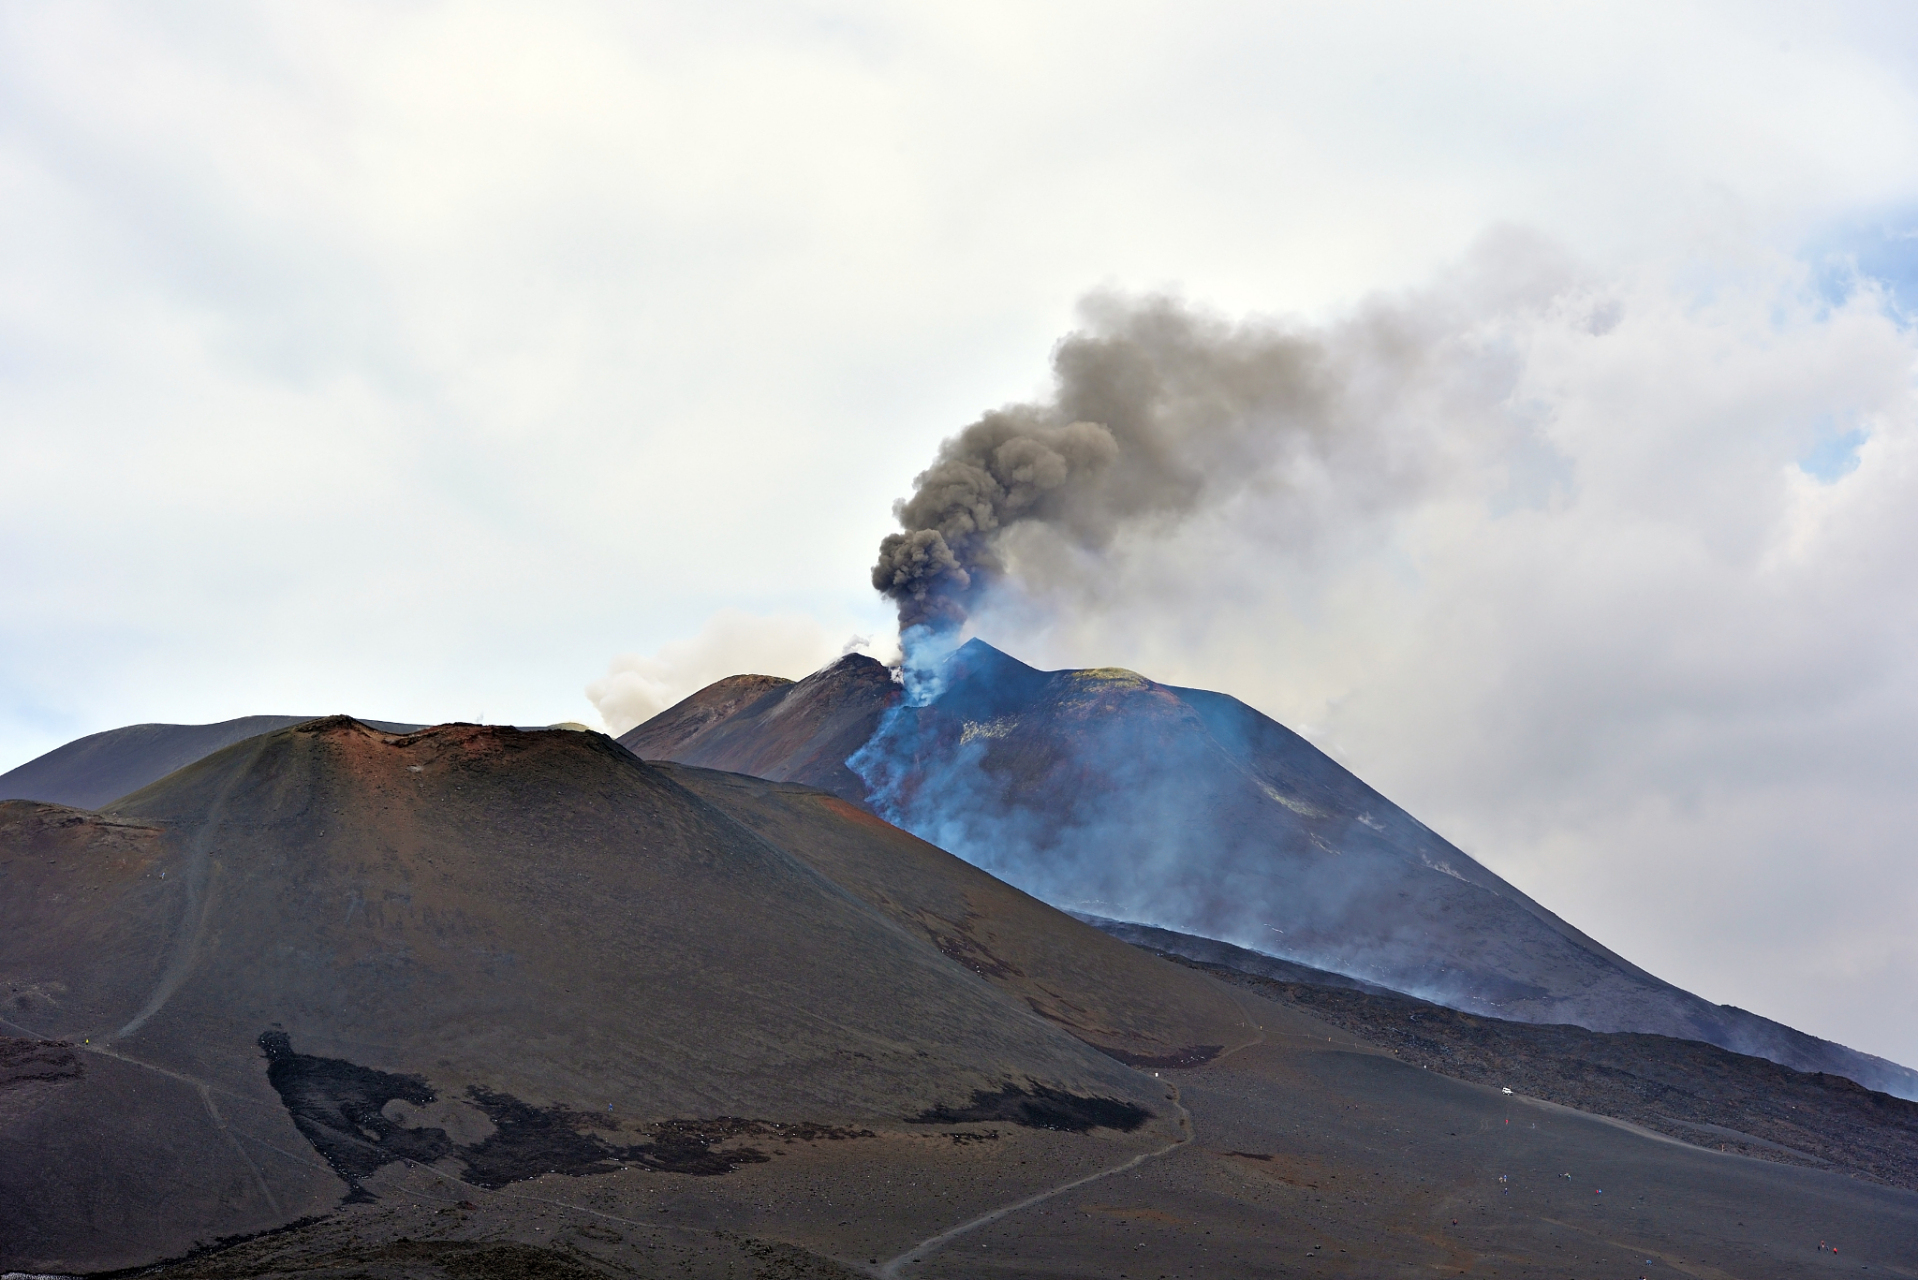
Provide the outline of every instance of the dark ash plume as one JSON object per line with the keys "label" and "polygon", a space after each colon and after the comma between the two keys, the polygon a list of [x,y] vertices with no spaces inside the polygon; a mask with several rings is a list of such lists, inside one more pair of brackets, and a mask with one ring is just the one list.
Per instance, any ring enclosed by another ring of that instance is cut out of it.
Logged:
{"label": "dark ash plume", "polygon": [[1018,569],[1010,552],[1021,538],[1049,539],[1085,551],[1103,551],[1127,526],[1152,520],[1175,521],[1243,484],[1291,448],[1320,434],[1329,423],[1321,390],[1324,351],[1318,342],[1268,325],[1232,325],[1193,313],[1173,300],[1096,297],[1084,305],[1085,327],[1060,342],[1053,356],[1055,387],[1050,399],[991,411],[942,444],[936,462],[916,478],[914,494],[894,507],[903,530],[882,540],[873,586],[896,601],[902,629],[954,630],[993,584]]}
{"label": "dark ash plume", "polygon": [[895,513],[907,531],[886,536],[873,575],[874,587],[898,601],[901,625],[956,623],[964,618],[963,602],[976,585],[983,586],[1004,569],[995,551],[999,536],[1007,526],[1023,520],[1047,520],[1071,501],[1075,479],[1080,487],[1115,461],[1120,449],[1109,429],[1093,422],[1050,423],[1027,408],[994,411],[943,444],[937,462],[917,478],[915,496],[896,505]]}

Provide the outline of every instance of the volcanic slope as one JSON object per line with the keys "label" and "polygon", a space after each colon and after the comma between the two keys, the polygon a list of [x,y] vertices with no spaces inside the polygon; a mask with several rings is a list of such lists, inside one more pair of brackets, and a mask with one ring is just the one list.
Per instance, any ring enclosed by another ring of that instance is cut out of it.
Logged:
{"label": "volcanic slope", "polygon": [[[915,1118],[978,1116],[1073,1135],[1092,1162],[1166,1144],[1177,1132],[1159,1085],[1117,1059],[1193,1061],[1246,1041],[1243,1013],[1224,989],[1080,925],[830,795],[643,763],[600,734],[451,726],[400,737],[334,717],[239,742],[96,813],[18,800],[0,804],[0,1092],[0,1264],[31,1270],[93,1270],[146,1263],[197,1244],[387,1197],[382,1180],[429,1166],[456,1188],[499,1188],[539,1174],[597,1175],[632,1169],[721,1176],[799,1142],[926,1141]],[[895,860],[903,875],[878,893],[873,878]]]}
{"label": "volcanic slope", "polygon": [[1918,1103],[1871,1091],[1840,1075],[1802,1072],[1698,1041],[1634,1033],[1601,1033],[1567,1025],[1523,1023],[1469,1014],[1209,940],[1133,925],[1113,925],[1112,932],[1177,963],[1189,964],[1311,1015],[1390,1052],[1403,1061],[1462,1080],[1514,1088],[1525,1095],[1636,1124],[1690,1143],[1776,1162],[1841,1170],[1850,1176],[1918,1192]]}
{"label": "volcanic slope", "polygon": [[1472,1012],[1509,1019],[1693,1038],[1803,1070],[1835,1072],[1881,1092],[1918,1099],[1918,1071],[1812,1037],[1745,1011],[1709,1003],[1632,965],[1490,872],[1291,731],[1227,695],[1159,684],[1121,669],[1040,672],[974,639],[949,660],[942,692],[923,707],[906,707],[884,666],[855,654],[795,684],[720,682],[621,737],[636,753],[806,783],[835,791],[1059,907],[1211,937]]}
{"label": "volcanic slope", "polygon": [[[311,720],[308,716],[259,715],[200,725],[150,723],[127,726],[81,737],[0,775],[0,799],[26,799],[91,809],[143,787],[222,748],[257,735]],[[409,732],[422,726],[373,721],[367,723],[391,732]]]}
{"label": "volcanic slope", "polygon": [[845,762],[872,738],[883,714],[900,700],[901,691],[888,668],[867,656],[849,654],[799,682],[759,675],[734,676],[714,683],[617,738],[620,743],[644,759],[665,759],[779,781],[796,781],[865,804],[868,789]]}
{"label": "volcanic slope", "polygon": [[1918,1194],[1696,1148],[1403,1064],[1311,1015],[1102,935],[827,793],[684,766],[643,764],[600,735],[451,726],[400,737],[336,718],[242,742],[99,813],[11,801],[0,817],[0,1269],[58,1273],[140,1266],[210,1243],[166,1268],[172,1280],[790,1277],[1284,1276],[1682,1274],[1799,1277],[1854,1268],[1910,1277]]}

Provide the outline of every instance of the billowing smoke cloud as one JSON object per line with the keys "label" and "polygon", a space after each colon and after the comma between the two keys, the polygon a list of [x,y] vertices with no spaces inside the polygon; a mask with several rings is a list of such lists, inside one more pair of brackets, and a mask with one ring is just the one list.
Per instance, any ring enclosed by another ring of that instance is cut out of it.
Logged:
{"label": "billowing smoke cloud", "polygon": [[952,629],[1013,570],[1023,543],[1032,573],[1050,552],[1100,552],[1135,527],[1174,523],[1262,476],[1280,457],[1306,455],[1334,424],[1328,396],[1328,352],[1322,340],[1272,324],[1226,324],[1162,298],[1139,302],[1100,296],[1085,305],[1085,328],[1061,342],[1054,354],[1055,390],[1048,400],[991,411],[944,443],[934,464],[916,478],[914,494],[894,507],[903,530],[883,539],[873,585],[898,603],[901,628]]}
{"label": "billowing smoke cloud", "polygon": [[1010,410],[992,413],[943,446],[938,463],[918,478],[915,497],[898,505],[897,514],[908,531],[885,537],[873,575],[874,586],[899,601],[903,626],[963,621],[965,596],[1002,569],[994,548],[1002,531],[1021,520],[1044,520],[1070,508],[1070,500],[1092,486],[1092,478],[1109,468],[1120,452],[1110,429],[1092,422],[1049,423],[1030,411]]}
{"label": "billowing smoke cloud", "polygon": [[[1565,287],[1567,273],[1555,252],[1533,240],[1508,235],[1489,246],[1478,268],[1421,295],[1373,302],[1334,324],[1316,325],[1267,319],[1227,321],[1170,298],[1097,294],[1082,304],[1082,325],[1055,348],[1051,395],[989,412],[948,440],[895,512],[903,531],[885,537],[871,579],[898,607],[901,626],[924,642],[959,627],[981,608],[1055,590],[1096,597],[1119,549],[1175,531],[1243,499],[1255,500],[1262,542],[1310,543],[1328,522],[1325,501],[1334,497],[1342,515],[1401,504],[1446,470],[1447,444],[1431,422],[1514,434],[1501,404],[1516,379],[1517,363],[1480,325],[1488,309],[1542,306]],[[1604,299],[1586,298],[1587,324],[1605,324]]]}

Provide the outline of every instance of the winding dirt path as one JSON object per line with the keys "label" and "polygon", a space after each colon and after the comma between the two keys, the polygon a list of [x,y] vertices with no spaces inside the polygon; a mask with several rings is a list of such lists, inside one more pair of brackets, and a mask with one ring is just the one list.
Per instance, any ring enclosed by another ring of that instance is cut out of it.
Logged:
{"label": "winding dirt path", "polygon": [[986,1213],[920,1242],[911,1249],[881,1264],[873,1273],[885,1280],[898,1280],[903,1267],[924,1261],[956,1238],[1007,1216],[1043,1202],[1066,1192],[1126,1171],[1186,1146],[1194,1139],[1195,1132],[1190,1114],[1179,1100],[1175,1086],[1172,1101],[1179,1114],[1183,1136],[1164,1147],[1136,1155],[1123,1163],[1053,1187]]}
{"label": "winding dirt path", "polygon": [[[1136,1155],[1122,1163],[1039,1192],[959,1224],[919,1242],[910,1249],[881,1264],[871,1272],[883,1280],[900,1280],[904,1268],[925,1261],[955,1239],[1018,1212],[1094,1182],[1122,1173],[1187,1146],[1196,1138],[1196,1125],[1180,1099],[1177,1087],[1168,1085],[1173,1089],[1172,1102],[1179,1114],[1183,1136],[1164,1147]],[[1228,992],[1246,1018],[1245,1024],[1255,1032],[1255,1037],[1214,1058],[1213,1064],[1244,1049],[1266,1042],[1267,1033],[1233,993]]]}
{"label": "winding dirt path", "polygon": [[106,1039],[113,1041],[125,1039],[137,1031],[163,1007],[194,966],[211,915],[213,867],[211,853],[229,797],[265,749],[263,739],[256,739],[251,758],[245,768],[234,768],[220,788],[188,850],[184,868],[185,898],[180,923],[171,944],[171,953],[161,977],[145,1004],[131,1019]]}

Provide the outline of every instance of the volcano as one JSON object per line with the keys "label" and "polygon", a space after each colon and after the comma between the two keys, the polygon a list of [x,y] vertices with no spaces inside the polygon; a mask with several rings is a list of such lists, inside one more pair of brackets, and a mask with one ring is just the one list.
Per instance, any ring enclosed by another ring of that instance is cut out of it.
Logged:
{"label": "volcano", "polygon": [[[637,757],[601,734],[451,725],[401,735],[335,716],[245,739],[96,810],[14,800],[0,809],[0,1269],[68,1273],[165,1267],[170,1280],[386,1278],[848,1277],[1385,1274],[1493,1268],[1503,1275],[1609,1274],[1706,1258],[1750,1277],[1805,1275],[1814,1240],[1842,1241],[1846,1262],[1896,1275],[1918,1233],[1918,1104],[1679,1040],[1525,1035],[1367,988],[1281,981],[1179,956],[1162,932],[1129,946],[822,789]],[[789,728],[784,741],[823,769],[864,710],[842,701],[845,718]],[[839,675],[883,704],[890,678],[853,666]],[[1632,1109],[1629,1124],[1569,1110],[1593,1100]],[[742,712],[770,693],[732,687]],[[689,742],[735,717],[711,715]]]}
{"label": "volcano", "polygon": [[1918,1098],[1918,1072],[1799,1032],[1744,1010],[1710,1003],[1638,968],[1496,876],[1290,730],[1226,694],[1162,685],[1118,668],[1040,672],[975,639],[954,652],[926,705],[908,706],[886,667],[854,654],[797,683],[742,676],[710,686],[620,738],[635,753],[818,786],[855,801],[1031,893],[1124,935],[1131,924],[1181,933],[1189,957],[1207,961],[1209,939],[1500,1019],[1695,1039],[1806,1071],[1827,1071],[1905,1098]]}

